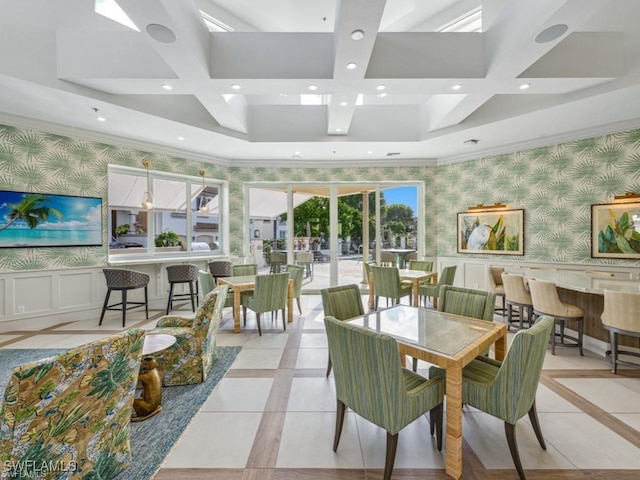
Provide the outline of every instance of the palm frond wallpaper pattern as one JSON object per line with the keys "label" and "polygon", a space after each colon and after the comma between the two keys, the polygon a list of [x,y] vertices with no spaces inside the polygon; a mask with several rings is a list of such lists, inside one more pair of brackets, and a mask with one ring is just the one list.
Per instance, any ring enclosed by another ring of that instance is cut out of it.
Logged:
{"label": "palm frond wallpaper pattern", "polygon": [[525,257],[504,257],[508,261],[528,261],[625,265],[640,265],[639,261],[611,259],[591,259],[590,254],[590,204],[609,202],[613,195],[631,191],[640,191],[640,129],[438,167],[338,168],[243,168],[227,167],[166,155],[7,125],[0,125],[0,188],[72,195],[101,196],[104,201],[104,246],[99,248],[35,249],[0,249],[0,270],[53,269],[102,266],[106,264],[107,164],[141,167],[143,158],[150,158],[152,170],[196,176],[203,168],[209,178],[229,180],[230,220],[230,252],[241,256],[245,239],[243,214],[243,182],[404,181],[423,181],[425,185],[425,253],[429,256],[464,257],[456,252],[456,213],[480,203],[505,202],[512,208],[525,208]]}

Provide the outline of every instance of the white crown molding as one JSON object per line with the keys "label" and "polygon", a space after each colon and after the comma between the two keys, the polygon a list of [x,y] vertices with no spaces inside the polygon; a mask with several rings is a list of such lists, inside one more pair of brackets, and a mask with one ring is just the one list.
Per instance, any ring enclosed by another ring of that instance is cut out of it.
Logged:
{"label": "white crown molding", "polygon": [[335,159],[309,160],[294,159],[290,160],[283,159],[273,160],[233,160],[231,164],[231,168],[294,168],[298,169],[313,168],[364,168],[368,167],[373,168],[420,167],[436,167],[436,159],[431,158],[421,159],[416,158],[404,159],[368,159],[345,159],[339,160]]}
{"label": "white crown molding", "polygon": [[91,130],[67,126],[50,122],[24,117],[4,113],[0,113],[0,123],[25,128],[35,129],[49,133],[78,138],[82,138],[93,141],[112,144],[153,153],[175,156],[195,161],[226,167],[231,167],[231,160],[211,156],[207,156],[187,150],[178,149],[132,139],[115,135],[101,133]]}

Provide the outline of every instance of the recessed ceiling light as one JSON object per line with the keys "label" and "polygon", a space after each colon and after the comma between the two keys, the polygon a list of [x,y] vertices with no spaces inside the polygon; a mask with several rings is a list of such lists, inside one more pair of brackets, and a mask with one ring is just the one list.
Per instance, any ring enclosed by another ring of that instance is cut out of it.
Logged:
{"label": "recessed ceiling light", "polygon": [[451,87],[453,91],[454,90],[460,90],[462,88],[462,84],[456,84]]}
{"label": "recessed ceiling light", "polygon": [[369,154],[372,154],[374,152],[370,150],[366,152]]}
{"label": "recessed ceiling light", "polygon": [[530,88],[532,84],[526,83],[521,85],[518,87],[522,90],[525,90]]}
{"label": "recessed ceiling light", "polygon": [[236,84],[232,84],[231,87],[232,89],[237,90],[241,89],[242,87],[240,85]]}
{"label": "recessed ceiling light", "polygon": [[107,119],[106,118],[102,116],[98,116],[97,119],[97,121],[102,122],[106,122]]}
{"label": "recessed ceiling light", "polygon": [[162,88],[165,90],[169,91],[173,89],[173,87],[169,84],[162,84]]}
{"label": "recessed ceiling light", "polygon": [[379,98],[383,98],[387,96],[387,94],[385,93],[381,93],[377,95]]}
{"label": "recessed ceiling light", "polygon": [[336,132],[342,132],[342,129],[340,128],[336,128]]}
{"label": "recessed ceiling light", "polygon": [[556,40],[567,32],[568,28],[567,24],[558,24],[549,27],[542,31],[535,37],[534,41],[540,44],[547,43]]}
{"label": "recessed ceiling light", "polygon": [[178,140],[183,141],[185,138],[183,136],[179,136],[178,139]]}
{"label": "recessed ceiling light", "polygon": [[147,33],[153,38],[161,43],[170,44],[176,42],[176,36],[174,32],[166,26],[159,24],[149,24],[146,28]]}
{"label": "recessed ceiling light", "polygon": [[313,84],[312,84],[308,86],[308,89],[312,91],[316,91],[318,88],[318,86]]}
{"label": "recessed ceiling light", "polygon": [[343,102],[340,102],[340,106],[347,106],[348,104],[349,103],[345,101],[341,101]]}
{"label": "recessed ceiling light", "polygon": [[386,86],[384,84],[380,84],[376,86],[376,90],[380,91],[385,90]]}
{"label": "recessed ceiling light", "polygon": [[361,40],[363,37],[364,39],[364,33],[362,30],[358,29],[356,30],[354,30],[351,34],[351,38],[354,40]]}
{"label": "recessed ceiling light", "polygon": [[346,65],[346,67],[347,69],[352,70],[357,68],[357,64],[355,62],[351,62]]}

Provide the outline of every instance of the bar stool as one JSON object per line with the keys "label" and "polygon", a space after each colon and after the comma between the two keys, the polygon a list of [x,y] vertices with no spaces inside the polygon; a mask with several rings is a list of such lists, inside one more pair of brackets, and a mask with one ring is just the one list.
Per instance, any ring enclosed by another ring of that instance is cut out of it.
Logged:
{"label": "bar stool", "polygon": [[[145,307],[146,318],[148,318],[148,298],[147,289],[149,281],[149,275],[144,273],[125,269],[103,269],[108,289],[106,295],[99,323],[101,326],[106,310],[122,310],[122,326],[125,327],[126,317],[126,311],[135,308],[143,306]],[[144,302],[127,302],[127,291],[140,288],[144,288]],[[117,290],[121,291],[122,299],[120,303],[108,305],[110,295],[113,290]]]}
{"label": "bar stool", "polygon": [[640,334],[640,293],[628,292],[621,292],[606,290],[604,292],[604,310],[601,318],[604,328],[610,331],[610,335],[611,349],[606,352],[607,357],[611,358],[612,366],[612,373],[617,374],[617,363],[638,367],[640,364],[623,361],[618,359],[619,355],[623,355],[640,357],[640,353],[618,349],[618,334],[639,338]]}
{"label": "bar stool", "polygon": [[209,271],[216,281],[216,284],[219,277],[227,277],[231,276],[232,262],[228,261],[213,261],[208,263]]}
{"label": "bar stool", "polygon": [[[507,315],[507,325],[509,330],[512,323],[519,319],[519,328],[523,329],[524,313],[526,309],[527,321],[530,327],[533,322],[533,307],[531,295],[525,286],[524,277],[516,274],[502,273],[501,277],[504,289],[504,295],[506,303]],[[513,307],[518,307],[518,319],[513,320]]]}
{"label": "bar stool", "polygon": [[[551,339],[552,355],[555,355],[555,348],[556,344],[569,347],[578,347],[581,356],[584,356],[582,347],[584,311],[581,307],[565,303],[560,301],[555,284],[551,282],[547,282],[533,279],[529,279],[529,287],[531,294],[533,306],[533,311],[536,316],[547,315],[553,316],[555,320],[554,325],[554,331]],[[564,334],[565,321],[573,321],[577,322],[578,328],[578,338]],[[555,325],[560,326],[560,332],[555,332]],[[565,343],[565,339],[572,341],[573,343]],[[559,342],[556,341],[556,337],[560,338]]]}
{"label": "bar stool", "polygon": [[488,266],[487,270],[488,276],[489,291],[490,291],[496,294],[496,297],[500,297],[502,300],[502,307],[498,307],[494,308],[494,312],[501,314],[504,319],[506,311],[505,298],[505,290],[502,279],[501,275],[504,271],[503,267]]}
{"label": "bar stool", "polygon": [[[180,264],[178,265],[170,265],[166,267],[168,280],[170,286],[166,314],[168,315],[173,303],[173,299],[189,297],[191,301],[192,311],[195,313],[198,300],[198,284],[199,266],[192,264]],[[181,294],[174,294],[174,288],[176,284],[180,284],[183,283],[188,283],[189,287],[189,293]],[[195,285],[195,292],[194,289],[194,283]]]}

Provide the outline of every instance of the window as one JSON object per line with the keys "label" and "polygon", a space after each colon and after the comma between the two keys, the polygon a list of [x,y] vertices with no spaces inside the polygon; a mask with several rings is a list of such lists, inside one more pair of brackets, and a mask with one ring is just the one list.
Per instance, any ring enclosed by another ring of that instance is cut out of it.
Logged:
{"label": "window", "polygon": [[[109,193],[108,197],[109,215],[108,227],[110,236],[109,257],[118,259],[133,254],[149,256],[158,255],[203,255],[220,254],[225,251],[224,235],[220,228],[227,182],[203,177],[193,177],[150,171],[148,183],[146,170],[109,166]],[[142,206],[150,185],[154,208],[147,209]]]}

